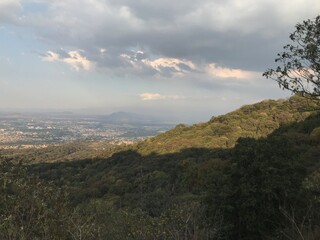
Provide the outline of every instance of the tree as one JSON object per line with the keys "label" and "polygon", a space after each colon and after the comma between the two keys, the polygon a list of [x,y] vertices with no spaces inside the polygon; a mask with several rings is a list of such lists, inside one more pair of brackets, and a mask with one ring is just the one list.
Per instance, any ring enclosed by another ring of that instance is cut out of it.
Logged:
{"label": "tree", "polygon": [[56,188],[53,184],[47,183],[33,176],[29,175],[26,168],[20,164],[14,164],[9,160],[5,160],[0,157],[0,239],[13,239],[17,240],[28,239],[41,239],[46,240],[65,239],[64,236],[67,235],[65,231],[65,223],[69,216],[68,212],[66,195],[62,189]]}
{"label": "tree", "polygon": [[284,89],[290,90],[294,93],[298,93],[316,98],[320,97],[320,15],[313,20],[307,20],[297,24],[294,32],[290,34],[290,38],[293,43],[284,46],[284,51],[278,54],[278,58],[274,60],[281,65],[273,69],[269,69],[263,74],[266,78],[270,78],[278,82],[279,86]]}

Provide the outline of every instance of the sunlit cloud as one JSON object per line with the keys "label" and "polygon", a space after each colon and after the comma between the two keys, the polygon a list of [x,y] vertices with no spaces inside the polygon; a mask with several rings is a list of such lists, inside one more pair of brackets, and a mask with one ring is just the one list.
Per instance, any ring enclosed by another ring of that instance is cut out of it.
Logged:
{"label": "sunlit cloud", "polygon": [[157,100],[164,99],[166,98],[158,93],[143,93],[139,95],[142,100],[144,101]]}
{"label": "sunlit cloud", "polygon": [[[215,63],[208,63],[206,64],[194,62],[190,60],[186,59],[172,58],[168,58],[164,57],[152,59],[148,58],[146,53],[142,51],[132,51],[129,53],[125,53],[120,55],[121,59],[134,69],[139,70],[148,68],[153,69],[154,73],[158,73],[162,76],[170,78],[171,76],[178,77],[187,77],[191,76],[195,74],[200,78],[208,78],[206,77],[218,79],[225,78],[236,80],[251,80],[255,79],[259,76],[261,76],[261,73],[253,71],[249,71],[241,69],[237,69],[226,67],[222,67]],[[142,71],[138,71],[139,75]]]}
{"label": "sunlit cloud", "polygon": [[77,70],[83,69],[88,71],[88,70],[92,69],[93,65],[94,64],[85,57],[83,57],[79,51],[70,51],[68,52],[70,56],[69,58],[64,58],[62,61],[70,65],[76,70],[79,71]]}
{"label": "sunlit cloud", "polygon": [[167,99],[176,100],[184,99],[187,97],[176,95],[172,95],[168,96],[162,95],[158,93],[143,93],[138,96],[142,99],[140,100],[146,101],[163,100]]}
{"label": "sunlit cloud", "polygon": [[42,60],[46,61],[51,62],[59,61],[59,54],[55,53],[51,51],[48,51],[43,57],[42,55]]}
{"label": "sunlit cloud", "polygon": [[173,76],[177,77],[181,77],[187,74],[196,70],[196,65],[192,61],[184,59],[160,57],[161,58],[152,58],[147,56],[152,55],[143,51],[130,51],[119,55],[123,62],[129,64],[137,73],[141,74],[141,72],[157,74],[162,76],[169,77],[169,78]]}
{"label": "sunlit cloud", "polygon": [[242,69],[237,69],[225,68],[215,65],[217,64],[211,63],[206,66],[205,71],[211,76],[221,78],[230,78],[241,79],[245,79],[249,80],[261,75],[257,72],[241,70]]}
{"label": "sunlit cloud", "polygon": [[67,52],[66,56],[62,56],[57,53],[50,51],[49,51],[41,58],[45,61],[52,62],[56,62],[56,61],[65,63],[71,66],[74,70],[78,71],[82,69],[88,71],[92,69],[94,65],[94,63],[90,61],[85,57],[81,55],[81,51],[79,50],[74,50],[76,51],[71,51]]}
{"label": "sunlit cloud", "polygon": [[180,74],[184,74],[190,72],[190,71],[195,70],[196,67],[194,63],[190,61],[182,59],[172,58],[160,58],[153,60],[143,59],[142,61],[144,64],[153,68],[159,72],[161,72],[165,69],[170,69],[174,72]]}

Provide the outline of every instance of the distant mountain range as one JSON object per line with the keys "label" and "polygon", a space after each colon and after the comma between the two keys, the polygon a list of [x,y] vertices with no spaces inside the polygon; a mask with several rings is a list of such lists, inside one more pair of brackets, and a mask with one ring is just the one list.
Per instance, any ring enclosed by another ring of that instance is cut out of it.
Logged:
{"label": "distant mountain range", "polygon": [[165,123],[165,121],[155,117],[147,115],[134,113],[130,112],[114,112],[113,114],[100,116],[98,118],[106,122],[120,124],[144,124]]}

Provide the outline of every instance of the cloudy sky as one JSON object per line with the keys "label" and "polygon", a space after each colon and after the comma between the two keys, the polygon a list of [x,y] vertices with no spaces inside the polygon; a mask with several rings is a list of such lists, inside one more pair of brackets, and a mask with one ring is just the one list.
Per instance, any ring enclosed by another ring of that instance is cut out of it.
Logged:
{"label": "cloudy sky", "polygon": [[279,89],[276,83],[261,76],[262,72],[273,66],[276,55],[288,41],[289,33],[293,31],[296,23],[316,17],[320,12],[320,0],[314,0],[150,0],[0,0],[0,110],[71,110],[76,112],[99,113],[109,113],[117,111],[126,111],[166,116],[170,119],[187,122],[206,121],[212,116],[228,112],[246,104],[269,98],[281,98],[291,95]]}

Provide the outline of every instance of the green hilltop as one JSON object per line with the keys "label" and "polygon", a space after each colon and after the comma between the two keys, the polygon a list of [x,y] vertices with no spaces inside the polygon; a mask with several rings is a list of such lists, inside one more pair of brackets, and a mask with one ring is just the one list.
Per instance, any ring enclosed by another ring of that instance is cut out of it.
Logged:
{"label": "green hilltop", "polygon": [[289,123],[302,121],[312,114],[319,107],[318,103],[309,99],[296,95],[286,100],[265,100],[256,104],[243,106],[239,109],[224,115],[213,117],[209,122],[196,124],[191,126],[187,126],[182,124],[178,125],[173,129],[157,136],[149,139],[136,145],[133,149],[142,154],[159,153],[173,153],[188,148],[230,148],[234,147],[239,137],[248,137],[257,138],[264,137],[271,133],[279,127]]}

